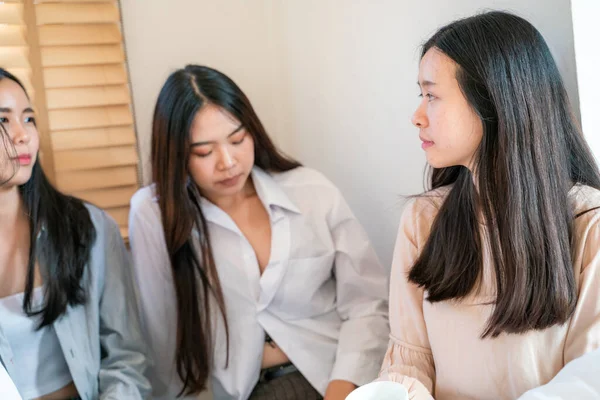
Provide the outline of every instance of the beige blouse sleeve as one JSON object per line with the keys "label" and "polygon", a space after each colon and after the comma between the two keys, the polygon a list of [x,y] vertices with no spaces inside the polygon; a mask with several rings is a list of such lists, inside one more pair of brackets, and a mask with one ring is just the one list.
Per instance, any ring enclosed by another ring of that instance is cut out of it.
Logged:
{"label": "beige blouse sleeve", "polygon": [[394,252],[390,281],[390,340],[380,373],[379,380],[388,380],[402,383],[415,400],[421,400],[432,399],[433,388],[435,383],[435,369],[423,314],[423,306],[424,290],[407,280],[408,273],[418,255],[420,244],[425,242],[433,216],[433,212],[423,208],[424,199],[417,199],[409,202],[404,210],[401,220]]}
{"label": "beige blouse sleeve", "polygon": [[578,299],[576,309],[570,321],[564,351],[564,364],[600,347],[600,212],[591,212],[581,217],[589,219],[589,223],[577,224],[581,229],[576,228],[576,234],[581,244],[576,249],[580,252],[574,256],[580,255],[581,263],[581,269],[578,281]]}

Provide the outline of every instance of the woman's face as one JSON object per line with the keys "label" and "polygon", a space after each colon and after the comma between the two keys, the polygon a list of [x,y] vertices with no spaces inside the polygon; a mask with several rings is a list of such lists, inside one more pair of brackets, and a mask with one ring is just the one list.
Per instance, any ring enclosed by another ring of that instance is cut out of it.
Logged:
{"label": "woman's face", "polygon": [[30,179],[33,167],[36,161],[39,148],[39,135],[35,123],[34,111],[29,99],[22,88],[15,82],[7,78],[1,78],[0,83],[0,123],[4,128],[4,132],[0,131],[0,178],[0,182],[5,187],[19,186],[24,184]]}
{"label": "woman's face", "polygon": [[483,125],[479,117],[467,101],[459,85],[456,75],[458,66],[453,60],[435,48],[430,48],[423,57],[420,63],[418,82],[423,98],[412,118],[412,122],[419,130],[419,136],[429,164],[435,168],[441,168],[462,165],[472,169],[473,158],[481,142],[483,135]]}
{"label": "woman's face", "polygon": [[238,194],[245,186],[254,164],[254,140],[248,131],[231,115],[219,107],[209,103],[202,107],[195,117],[191,126],[190,139],[191,146],[188,164],[188,169],[192,179],[199,188],[202,195],[213,202],[217,202],[220,199]]}

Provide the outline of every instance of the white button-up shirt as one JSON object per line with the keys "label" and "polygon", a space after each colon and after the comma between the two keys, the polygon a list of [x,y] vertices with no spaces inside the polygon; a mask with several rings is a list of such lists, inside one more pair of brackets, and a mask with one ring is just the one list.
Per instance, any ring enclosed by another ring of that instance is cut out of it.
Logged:
{"label": "white button-up shirt", "polygon": [[[365,232],[336,187],[321,174],[303,166],[289,172],[269,174],[255,167],[251,175],[258,195],[269,214],[272,232],[272,240],[270,260],[262,275],[253,249],[231,218],[217,206],[202,197],[201,207],[208,224],[213,252],[224,295],[230,334],[230,359],[226,369],[226,339],[222,322],[217,322],[214,337],[213,394],[215,399],[248,399],[259,377],[266,331],[312,385],[323,395],[330,380],[339,379],[362,385],[376,378],[386,349],[389,332],[387,313],[388,280]],[[159,209],[152,186],[139,190],[131,200],[129,232],[136,277],[139,289],[143,327],[155,364],[149,376],[153,386],[155,399],[173,399],[183,387],[175,369],[176,298]]]}

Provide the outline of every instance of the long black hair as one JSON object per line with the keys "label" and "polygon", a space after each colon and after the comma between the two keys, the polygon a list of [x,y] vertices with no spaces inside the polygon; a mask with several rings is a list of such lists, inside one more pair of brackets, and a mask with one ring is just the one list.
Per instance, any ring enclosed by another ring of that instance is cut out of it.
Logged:
{"label": "long black hair", "polygon": [[[442,52],[457,64],[457,80],[468,102],[483,122],[483,138],[475,156],[474,175],[464,166],[433,169],[430,176],[431,189],[452,185],[434,220],[429,238],[409,274],[410,280],[426,289],[430,303],[463,298],[472,292],[480,282],[483,270],[482,250],[485,244],[491,249],[496,281],[496,298],[494,310],[482,335],[494,337],[502,333],[521,333],[565,323],[574,311],[577,299],[577,288],[572,261],[574,212],[567,196],[576,183],[600,189],[600,175],[593,156],[577,124],[559,72],[548,47],[540,33],[528,21],[509,13],[494,11],[459,20],[440,29],[423,46],[421,58],[432,48]],[[489,231],[489,243],[482,243],[480,235],[482,225]]]}
{"label": "long black hair", "polygon": [[[82,278],[90,256],[91,248],[95,240],[96,232],[89,213],[82,201],[73,197],[62,194],[47,179],[37,158],[32,168],[31,178],[18,188],[25,210],[29,217],[30,240],[28,264],[23,303],[24,310],[29,316],[40,315],[39,328],[50,325],[66,311],[67,305],[73,306],[85,303],[86,295],[85,283]],[[32,297],[36,264],[38,264],[43,281],[45,303],[41,309],[32,309]],[[3,136],[4,149],[9,155],[15,152],[8,133],[1,123],[0,136]],[[0,67],[0,80],[7,79],[14,81],[27,93],[22,83],[13,75]],[[12,165],[12,173],[0,183],[5,185],[16,172],[18,166]]]}
{"label": "long black hair", "polygon": [[[255,151],[255,165],[267,171],[282,172],[298,167],[299,163],[281,154],[270,139],[247,97],[231,79],[219,71],[204,66],[188,65],[183,69],[177,70],[168,77],[159,95],[154,113],[152,133],[152,176],[156,189],[166,243],[171,263],[177,298],[177,325],[176,368],[184,386],[178,395],[198,393],[205,389],[212,362],[211,299],[214,299],[224,320],[227,339],[229,344],[229,334],[223,295],[210,243],[209,229],[198,202],[198,188],[190,180],[187,166],[190,155],[190,131],[194,117],[203,106],[210,104],[218,106],[236,118],[253,138]],[[195,227],[199,233],[200,255],[195,250],[191,233]],[[229,357],[229,345],[227,345],[227,360]]]}

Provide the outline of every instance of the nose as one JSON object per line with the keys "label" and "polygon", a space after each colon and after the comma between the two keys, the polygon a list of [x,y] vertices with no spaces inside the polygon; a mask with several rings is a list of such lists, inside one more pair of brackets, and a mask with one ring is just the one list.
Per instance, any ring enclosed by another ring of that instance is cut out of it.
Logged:
{"label": "nose", "polygon": [[219,151],[220,151],[219,168],[222,170],[226,170],[230,169],[236,165],[236,161],[230,149],[226,146],[222,146]]}
{"label": "nose", "polygon": [[425,101],[422,101],[419,105],[419,106],[415,111],[411,119],[412,124],[418,128],[423,129],[421,128],[426,128],[428,125],[428,120],[425,109]]}
{"label": "nose", "polygon": [[18,123],[13,123],[9,129],[11,134],[13,137],[13,143],[16,145],[25,145],[29,143],[31,138],[29,134],[22,124]]}

